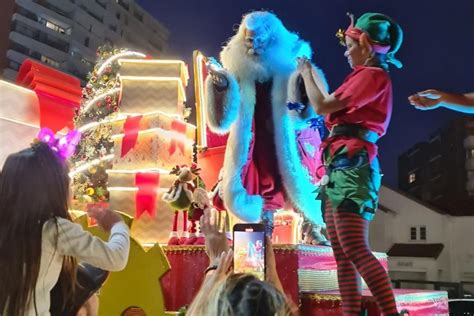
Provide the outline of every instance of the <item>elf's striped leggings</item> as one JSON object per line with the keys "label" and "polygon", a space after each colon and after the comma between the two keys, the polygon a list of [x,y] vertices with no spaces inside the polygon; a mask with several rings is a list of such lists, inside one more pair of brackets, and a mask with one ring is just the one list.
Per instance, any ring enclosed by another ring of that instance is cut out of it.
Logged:
{"label": "elf's striped leggings", "polygon": [[380,310],[386,315],[398,315],[394,296],[391,283],[388,274],[372,253],[369,247],[368,240],[368,228],[369,222],[356,213],[349,212],[343,209],[333,210],[330,203],[329,199],[326,199],[325,210],[325,218],[328,233],[333,249],[337,264],[338,274],[338,279],[342,301],[343,315],[359,315],[361,308],[361,284],[360,275],[365,280],[370,290],[375,298]]}

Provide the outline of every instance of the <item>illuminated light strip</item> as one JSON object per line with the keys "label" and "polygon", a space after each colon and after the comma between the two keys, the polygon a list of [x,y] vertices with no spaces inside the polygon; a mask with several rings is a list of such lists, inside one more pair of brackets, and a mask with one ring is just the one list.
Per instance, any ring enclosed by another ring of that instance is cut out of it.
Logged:
{"label": "illuminated light strip", "polygon": [[[131,192],[136,192],[139,190],[138,187],[109,187],[106,189],[110,192],[114,191]],[[158,193],[164,193],[169,191],[169,189],[167,188],[160,188],[156,189],[157,194]]]}
{"label": "illuminated light strip", "polygon": [[114,173],[121,174],[133,174],[137,173],[156,172],[162,174],[170,174],[171,170],[162,169],[158,168],[152,168],[148,169],[144,169],[130,170],[112,169],[106,170],[106,173],[111,174],[116,174]]}
{"label": "illuminated light strip", "polygon": [[114,158],[114,154],[110,154],[110,155],[103,156],[102,158],[95,159],[87,163],[80,166],[73,170],[69,173],[69,177],[72,177],[79,173],[80,173],[90,168],[90,167],[100,163],[100,162],[104,161],[111,160]]}
{"label": "illuminated light strip", "polygon": [[113,88],[115,89],[109,90],[109,91],[99,95],[94,98],[85,104],[81,111],[82,112],[84,112],[88,110],[93,104],[109,95],[120,92],[121,88]]}
{"label": "illuminated light strip", "polygon": [[[0,120],[3,120],[18,124],[26,126],[31,127],[38,129],[42,128],[41,127],[36,125],[27,123],[17,120],[0,116]],[[59,131],[59,132],[55,133],[61,135],[66,135],[66,132]]]}
{"label": "illuminated light strip", "polygon": [[36,96],[36,93],[32,90],[15,84],[2,80],[0,80],[0,84],[5,84],[5,85],[18,90],[23,93],[28,94],[30,94]]}
{"label": "illuminated light strip", "polygon": [[143,113],[145,114],[137,113],[123,113],[125,112],[120,113],[117,117],[110,119],[105,119],[101,121],[97,122],[92,122],[85,125],[79,128],[78,130],[82,133],[90,129],[102,124],[107,124],[121,121],[125,121],[129,116],[143,115],[143,117],[150,115],[152,115],[159,114],[167,117],[171,119],[179,120],[182,123],[193,129],[196,129],[196,126],[186,122],[181,118],[177,115],[173,116],[161,111],[152,111],[154,112]]}
{"label": "illuminated light strip", "polygon": [[179,87],[181,95],[183,99],[183,101],[186,101],[185,85],[183,83],[182,79],[178,77],[153,76],[120,76],[121,81],[125,80],[136,81],[176,81],[179,83]]}
{"label": "illuminated light strip", "polygon": [[164,111],[156,110],[158,111],[154,111],[145,113],[134,113],[122,112],[120,113],[127,116],[131,116],[142,115],[143,117],[151,115],[159,114],[167,117],[171,119],[179,120],[181,123],[185,124],[189,127],[196,129],[196,126],[183,120],[183,118],[178,115],[172,115],[168,113],[162,112]]}
{"label": "illuminated light strip", "polygon": [[17,120],[0,116],[0,119],[3,120],[9,121],[13,123],[16,123],[22,125],[39,129],[40,127],[36,125],[32,124],[31,124]]}
{"label": "illuminated light strip", "polygon": [[127,51],[125,52],[119,53],[108,58],[101,66],[97,72],[97,74],[99,77],[109,64],[120,58],[125,57],[130,57],[134,56],[144,58],[146,57],[146,55],[142,53],[133,51]]}
{"label": "illuminated light strip", "polygon": [[[144,130],[138,132],[139,135],[144,134],[150,133],[157,132],[159,131],[160,133],[168,136],[168,137],[172,137],[179,140],[192,145],[194,141],[190,139],[189,139],[183,134],[173,131],[168,131],[161,128],[153,128],[151,129]],[[114,139],[120,138],[124,136],[126,134],[120,133],[122,134],[117,134],[112,136],[111,138]]]}
{"label": "illuminated light strip", "polygon": [[119,114],[119,117],[114,118],[110,119],[105,119],[101,121],[97,122],[92,122],[85,125],[84,125],[77,130],[82,133],[83,133],[88,130],[102,124],[107,124],[119,121],[125,120],[126,118],[126,117]]}
{"label": "illuminated light strip", "polygon": [[204,113],[205,101],[204,83],[202,75],[203,73],[202,64],[204,57],[202,53],[196,50],[194,63],[195,65],[194,72],[195,84],[195,90],[197,94],[197,103],[196,108],[197,112],[196,116],[197,116],[198,141],[198,145],[202,148],[207,147],[207,136],[206,125],[207,127],[206,117]]}
{"label": "illuminated light strip", "polygon": [[162,60],[156,59],[152,60],[148,59],[121,59],[118,61],[119,65],[122,65],[122,63],[137,63],[158,64],[180,64],[182,70],[183,69],[184,69],[183,74],[184,72],[184,78],[183,78],[186,83],[189,79],[189,73],[186,64],[181,60]]}

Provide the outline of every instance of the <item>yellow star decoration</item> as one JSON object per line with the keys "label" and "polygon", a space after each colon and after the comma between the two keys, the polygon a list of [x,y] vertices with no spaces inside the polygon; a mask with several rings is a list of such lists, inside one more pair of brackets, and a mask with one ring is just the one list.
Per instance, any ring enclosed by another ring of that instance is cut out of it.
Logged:
{"label": "yellow star decoration", "polygon": [[[176,313],[169,312],[165,312],[164,300],[161,287],[159,280],[170,268],[169,263],[160,245],[156,244],[152,247],[146,250],[135,240],[131,236],[130,245],[130,251],[128,263],[126,267],[123,271],[111,273],[100,291],[99,300],[99,316],[122,315],[124,311],[131,307],[138,307],[142,309],[145,315],[176,315]],[[96,226],[89,226],[87,216],[84,212],[74,211],[70,211],[71,215],[76,223],[80,224],[83,228],[98,237],[104,240],[108,240],[109,234],[105,232]],[[130,228],[134,219],[126,214],[119,213]]]}

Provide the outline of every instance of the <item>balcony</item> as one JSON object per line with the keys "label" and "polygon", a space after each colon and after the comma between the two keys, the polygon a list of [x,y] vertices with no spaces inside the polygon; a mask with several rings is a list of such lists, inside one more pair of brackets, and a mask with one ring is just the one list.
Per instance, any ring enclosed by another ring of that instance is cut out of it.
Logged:
{"label": "balcony", "polygon": [[23,49],[23,53],[13,49],[9,49],[6,53],[6,57],[10,60],[16,62],[20,64],[24,62],[23,61],[29,57],[28,55],[29,53],[27,50],[26,53]]}
{"label": "balcony", "polygon": [[[68,25],[72,25],[73,21],[72,20],[72,14],[73,7],[70,8],[71,13],[63,14],[64,9],[58,13],[56,9],[55,11],[46,5],[41,4],[39,1],[25,0],[16,0],[19,9],[24,9],[30,12],[30,13],[34,13],[37,17],[44,17],[50,19],[54,22],[67,24]],[[68,4],[68,2],[64,1],[64,4]]]}
{"label": "balcony", "polygon": [[84,11],[90,16],[94,18],[96,20],[101,23],[103,23],[103,17],[98,15],[89,8],[81,4],[79,7],[80,8]]}
{"label": "balcony", "polygon": [[39,30],[34,28],[19,20],[15,20],[12,25],[12,32],[16,32],[30,38],[56,49],[65,53],[69,53],[69,44],[65,41],[58,39],[53,38],[53,37],[45,32]]}
{"label": "balcony", "polygon": [[69,3],[65,1],[60,2],[56,2],[49,0],[32,0],[33,2],[54,12],[64,17],[68,18],[72,18],[72,9],[71,11],[67,10],[72,8],[70,7],[68,8],[64,7],[64,3],[69,5]]}
{"label": "balcony", "polygon": [[21,43],[20,47],[28,47],[28,52],[20,51],[22,53],[36,59],[40,60],[42,55],[46,55],[56,60],[65,60],[69,57],[65,52],[61,51],[33,38],[24,35],[16,31],[12,31],[9,36],[10,40],[16,44]]}

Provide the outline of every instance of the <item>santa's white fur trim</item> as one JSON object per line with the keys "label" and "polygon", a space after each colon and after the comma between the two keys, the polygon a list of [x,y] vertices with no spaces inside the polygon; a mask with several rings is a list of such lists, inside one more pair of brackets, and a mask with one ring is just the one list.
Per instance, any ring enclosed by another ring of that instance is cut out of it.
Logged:
{"label": "santa's white fur trim", "polygon": [[227,145],[224,162],[222,186],[225,205],[232,213],[242,220],[248,222],[256,222],[260,221],[263,205],[263,198],[258,195],[249,195],[243,185],[242,178],[242,171],[248,161],[249,148],[253,135],[251,131],[253,119],[256,94],[254,82],[247,81],[241,84],[241,88],[242,100],[238,117],[230,132]]}
{"label": "santa's white fur trim", "polygon": [[[240,103],[240,99],[239,86],[235,78],[223,69],[222,72],[228,80],[229,86],[225,91],[219,92],[215,91],[211,76],[207,77],[205,82],[207,95],[207,108],[206,112],[207,116],[207,121],[211,130],[218,134],[227,134],[233,122],[234,123],[237,117]],[[222,102],[215,102],[216,98],[222,98]],[[216,97],[216,94],[224,94],[221,96]]]}

